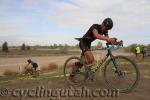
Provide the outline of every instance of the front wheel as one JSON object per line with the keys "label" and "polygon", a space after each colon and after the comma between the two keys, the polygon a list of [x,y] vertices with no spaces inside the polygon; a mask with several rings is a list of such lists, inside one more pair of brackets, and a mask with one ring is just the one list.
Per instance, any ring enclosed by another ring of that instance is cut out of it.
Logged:
{"label": "front wheel", "polygon": [[112,59],[109,59],[106,63],[104,67],[104,78],[106,82],[109,87],[115,89],[119,89],[120,93],[121,92],[127,93],[130,92],[138,85],[140,78],[140,74],[139,69],[136,63],[130,59],[126,57],[122,56],[114,56],[115,62],[117,66],[121,71],[122,74],[120,76],[117,72],[117,70],[114,63]]}
{"label": "front wheel", "polygon": [[33,75],[31,76],[35,77],[39,77],[40,73],[40,70],[37,70],[31,74]]}

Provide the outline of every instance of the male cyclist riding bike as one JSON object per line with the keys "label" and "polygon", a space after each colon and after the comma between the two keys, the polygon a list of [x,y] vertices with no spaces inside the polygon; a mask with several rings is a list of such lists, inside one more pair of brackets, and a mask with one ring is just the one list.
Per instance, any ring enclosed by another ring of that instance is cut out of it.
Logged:
{"label": "male cyclist riding bike", "polygon": [[[108,34],[108,30],[112,29],[113,25],[113,22],[111,18],[108,18],[104,19],[104,20],[101,25],[97,24],[93,24],[87,32],[82,38],[78,38],[79,42],[80,40],[79,46],[82,51],[86,57],[88,61],[88,64],[92,64],[94,61],[94,57],[90,49],[91,48],[91,44],[94,40],[99,39],[99,40],[103,40],[107,41],[107,42],[112,44],[116,44],[117,42],[116,43],[117,38],[109,38]],[[74,81],[75,79],[74,70],[79,69],[77,68],[82,67],[83,63],[84,62],[75,62],[72,66],[73,68],[72,73],[70,75],[69,80]],[[83,59],[85,58],[81,58]],[[80,60],[82,61],[84,60]]]}
{"label": "male cyclist riding bike", "polygon": [[33,61],[30,59],[27,60],[28,63],[26,67],[28,67],[31,63],[32,67],[32,71],[35,72],[36,72],[37,68],[38,68],[38,64],[34,61]]}

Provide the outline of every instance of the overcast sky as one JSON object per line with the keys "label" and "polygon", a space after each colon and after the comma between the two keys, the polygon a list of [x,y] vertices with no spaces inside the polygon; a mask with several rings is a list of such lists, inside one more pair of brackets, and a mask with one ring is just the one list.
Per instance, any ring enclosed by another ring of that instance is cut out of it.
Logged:
{"label": "overcast sky", "polygon": [[109,17],[113,19],[114,23],[114,27],[109,33],[111,37],[117,37],[120,39],[124,40],[125,45],[128,45],[134,43],[146,44],[150,44],[150,0],[0,0],[0,44],[6,41],[11,45],[20,45],[25,42],[26,44],[33,45],[47,45],[55,43],[60,44],[60,43],[65,44],[73,45],[79,43],[73,38],[78,37],[82,37],[87,31],[89,27],[93,24],[101,24],[104,18]]}

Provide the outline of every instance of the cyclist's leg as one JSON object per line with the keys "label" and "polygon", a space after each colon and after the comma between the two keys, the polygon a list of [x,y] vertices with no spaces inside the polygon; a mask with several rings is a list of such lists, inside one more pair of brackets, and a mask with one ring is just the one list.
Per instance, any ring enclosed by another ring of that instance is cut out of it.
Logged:
{"label": "cyclist's leg", "polygon": [[[87,64],[91,64],[93,65],[95,60],[94,61],[94,57],[91,51],[87,51],[85,52],[85,56],[87,63]],[[86,74],[86,78],[88,78],[92,81],[94,81],[94,75],[92,69],[91,67],[90,69],[91,65],[90,65],[90,66],[86,68],[88,68],[87,72],[88,71]]]}
{"label": "cyclist's leg", "polygon": [[82,51],[81,55],[81,59],[80,62],[76,62],[72,64],[72,69],[73,67],[72,73],[71,73],[69,78],[71,79],[69,80],[74,80],[75,73],[78,69],[82,67],[85,60],[86,60],[87,63],[90,64],[94,61],[94,57],[91,51],[90,52],[91,43],[87,43],[87,42],[80,41],[79,46]]}
{"label": "cyclist's leg", "polygon": [[89,64],[93,63],[94,59],[94,57],[91,51],[86,51],[85,54],[86,59],[88,63]]}
{"label": "cyclist's leg", "polygon": [[84,41],[80,41],[79,46],[82,52],[81,55],[81,60],[76,62],[74,62],[68,65],[73,68],[77,67],[81,68],[83,66],[84,56],[84,51],[85,53],[87,46],[82,42]]}
{"label": "cyclist's leg", "polygon": [[35,73],[38,66],[39,65],[35,64],[32,66],[33,73]]}
{"label": "cyclist's leg", "polygon": [[76,62],[71,63],[69,66],[72,67],[72,71],[70,75],[69,80],[70,80],[74,81],[75,79],[74,75],[75,77],[75,73],[78,69],[79,71],[79,67],[80,69],[83,65],[83,61],[85,60],[84,53],[87,49],[89,47],[84,43],[83,43],[82,39],[79,44],[79,46],[82,51],[81,56],[81,60]]}
{"label": "cyclist's leg", "polygon": [[73,64],[75,68],[76,67],[81,68],[83,65],[84,61],[88,62],[87,63],[87,64],[91,64],[95,61],[94,58],[94,57],[91,51],[86,51],[85,50],[84,55],[81,55],[81,59],[80,62],[76,62]]}
{"label": "cyclist's leg", "polygon": [[80,62],[79,65],[83,65],[84,60],[85,61],[89,64],[90,64],[94,61],[94,57],[91,51],[91,42],[90,42],[86,40],[82,41],[81,40],[79,44],[81,51],[82,49],[81,60]]}
{"label": "cyclist's leg", "polygon": [[81,55],[81,60],[79,61],[74,63],[73,66],[73,67],[77,67],[81,68],[82,67],[84,62],[85,62],[86,59],[89,65],[90,64],[94,61],[94,57],[90,50],[91,46],[91,43],[87,41],[83,40],[85,41],[81,40],[79,44],[79,46],[82,52]]}
{"label": "cyclist's leg", "polygon": [[35,67],[32,67],[32,73],[36,72],[35,71]]}
{"label": "cyclist's leg", "polygon": [[38,68],[38,64],[36,64],[35,70],[36,72]]}

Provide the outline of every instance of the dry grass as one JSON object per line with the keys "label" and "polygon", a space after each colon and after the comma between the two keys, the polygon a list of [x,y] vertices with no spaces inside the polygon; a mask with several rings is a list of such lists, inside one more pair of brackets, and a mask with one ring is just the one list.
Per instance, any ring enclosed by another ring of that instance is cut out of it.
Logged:
{"label": "dry grass", "polygon": [[46,66],[41,67],[41,71],[45,71],[57,69],[58,68],[58,64],[54,63],[51,63]]}
{"label": "dry grass", "polygon": [[10,69],[6,69],[3,74],[4,75],[18,75],[19,73],[20,72],[9,70]]}

